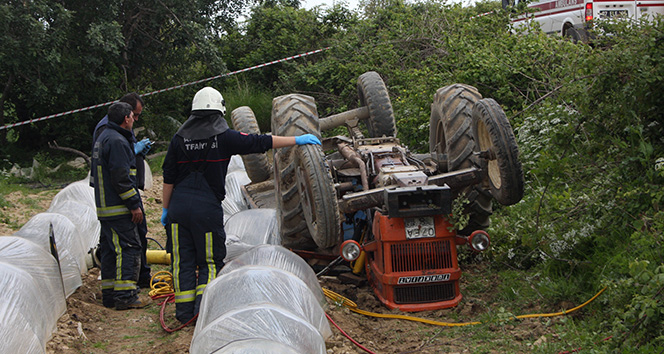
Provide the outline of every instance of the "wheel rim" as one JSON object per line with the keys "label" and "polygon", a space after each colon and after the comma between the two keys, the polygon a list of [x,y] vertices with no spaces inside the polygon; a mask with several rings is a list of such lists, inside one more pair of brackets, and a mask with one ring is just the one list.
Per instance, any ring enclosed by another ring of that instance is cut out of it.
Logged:
{"label": "wheel rim", "polygon": [[[491,150],[492,146],[491,138],[489,133],[484,122],[478,122],[477,131],[478,138],[480,151]],[[501,187],[501,179],[500,172],[497,159],[494,157],[488,161],[488,174],[490,181],[495,188],[498,189]]]}
{"label": "wheel rim", "polygon": [[302,210],[309,229],[310,234],[313,236],[315,233],[316,228],[315,221],[316,220],[315,213],[315,205],[311,202],[314,200],[312,195],[310,195],[312,189],[307,178],[303,169],[299,165],[296,169],[296,175],[297,181],[298,191],[300,195],[300,201],[302,205]]}

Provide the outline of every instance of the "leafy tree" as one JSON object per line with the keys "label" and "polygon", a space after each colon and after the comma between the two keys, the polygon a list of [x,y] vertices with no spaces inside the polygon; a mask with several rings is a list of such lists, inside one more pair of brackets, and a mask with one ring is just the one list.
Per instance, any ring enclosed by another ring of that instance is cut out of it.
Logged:
{"label": "leafy tree", "polygon": [[[96,103],[112,101],[128,91],[143,93],[225,71],[220,50],[213,41],[225,27],[230,27],[245,5],[245,0],[221,1],[210,0],[193,2],[136,0],[92,1],[71,0],[58,3],[43,1],[10,1],[0,6],[3,42],[9,44],[0,48],[2,75],[8,84],[3,89],[3,120],[7,122],[21,121]],[[105,107],[62,119],[54,119],[32,126],[24,126],[13,129],[12,137],[19,136],[15,146],[23,148],[42,146],[48,141],[56,139],[62,145],[88,150],[89,140],[80,138],[88,135],[94,125],[105,113]],[[163,112],[182,114],[184,97],[189,102],[196,88],[165,94],[153,103],[149,97],[146,124],[159,124],[157,117]],[[5,114],[11,112],[11,119]]]}
{"label": "leafy tree", "polygon": [[[73,15],[60,4],[47,1],[7,1],[0,5],[0,81],[4,82],[0,99],[0,125],[17,121],[13,116],[25,117],[42,111],[40,107],[53,104],[55,99],[50,92],[63,90],[63,85],[57,81],[62,61],[62,48],[66,42],[68,28]],[[0,142],[5,145],[6,131],[1,131]]]}

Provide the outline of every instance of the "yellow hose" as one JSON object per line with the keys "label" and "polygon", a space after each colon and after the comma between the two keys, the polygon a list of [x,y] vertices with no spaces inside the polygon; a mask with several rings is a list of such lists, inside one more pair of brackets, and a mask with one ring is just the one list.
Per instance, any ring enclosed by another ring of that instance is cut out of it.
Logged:
{"label": "yellow hose", "polygon": [[[364,315],[379,318],[401,319],[418,322],[440,326],[446,326],[450,327],[465,326],[481,324],[483,322],[473,321],[475,322],[455,323],[441,322],[404,315],[384,314],[375,313],[358,309],[356,304],[350,300],[328,289],[323,288],[324,294],[334,302],[339,305],[342,305],[346,307],[351,311]],[[556,313],[534,314],[521,315],[513,317],[515,319],[533,318],[544,317],[551,317],[569,314],[585,306],[596,299],[607,288],[605,287],[590,299],[582,304],[571,309]]]}
{"label": "yellow hose", "polygon": [[149,293],[148,293],[150,297],[158,296],[162,295],[166,295],[174,293],[173,278],[172,274],[167,271],[159,271],[153,275],[150,282],[151,284],[151,289]]}

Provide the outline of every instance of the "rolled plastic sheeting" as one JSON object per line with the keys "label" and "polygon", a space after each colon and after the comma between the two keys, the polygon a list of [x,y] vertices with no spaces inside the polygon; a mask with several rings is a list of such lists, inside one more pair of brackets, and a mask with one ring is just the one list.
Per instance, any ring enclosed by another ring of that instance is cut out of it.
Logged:
{"label": "rolled plastic sheeting", "polygon": [[235,170],[226,174],[225,187],[226,193],[225,198],[222,202],[222,207],[223,207],[225,216],[229,217],[243,210],[248,209],[248,205],[241,190],[241,187],[251,182],[245,170]]}
{"label": "rolled plastic sheeting", "polygon": [[50,254],[31,241],[19,237],[11,236],[2,236],[0,239],[0,261],[11,264],[27,272],[35,281],[39,287],[30,290],[37,293],[39,298],[39,303],[44,305],[44,307],[47,311],[41,314],[41,321],[43,321],[50,333],[56,329],[58,318],[64,314],[66,310],[66,300],[59,268],[56,259]]}
{"label": "rolled plastic sheeting", "polygon": [[[297,315],[285,309],[272,304],[263,304],[263,305],[251,307],[229,312],[218,318],[200,330],[197,324],[190,348],[190,354],[211,353],[239,340],[252,339],[264,339],[281,343],[291,347],[298,353],[317,354],[326,354],[324,339],[314,326]],[[238,293],[238,297],[245,296]]]}
{"label": "rolled plastic sheeting", "polygon": [[52,200],[49,209],[55,208],[57,204],[69,200],[73,200],[87,205],[96,211],[96,208],[94,196],[94,188],[89,185],[89,176],[84,179],[70,184],[58,192]]}
{"label": "rolled plastic sheeting", "polygon": [[267,304],[274,304],[291,312],[306,320],[316,328],[324,338],[329,338],[332,334],[324,311],[319,301],[313,294],[305,283],[293,273],[269,266],[244,266],[222,276],[218,277],[208,284],[203,295],[196,330],[203,328],[226,313],[243,308]]}
{"label": "rolled plastic sheeting", "polygon": [[278,227],[275,209],[269,209],[250,209],[239,212],[230,217],[226,222],[224,228],[227,234],[235,235],[239,237],[241,242],[248,244],[255,245],[270,244],[277,245],[281,244],[281,239],[278,232]]}
{"label": "rolled plastic sheeting", "polygon": [[227,252],[224,261],[226,264],[242,254],[248,251],[255,246],[242,242],[238,236],[231,234],[226,233],[226,239],[225,243]]}
{"label": "rolled plastic sheeting", "polygon": [[263,339],[250,339],[248,340],[242,340],[233,342],[214,352],[213,354],[300,354],[293,348],[285,344]]}
{"label": "rolled plastic sheeting", "polygon": [[219,277],[225,274],[230,273],[242,267],[251,265],[266,266],[272,266],[292,273],[302,280],[321,304],[325,304],[325,298],[315,273],[309,265],[300,257],[291,251],[279,245],[259,245],[238,256],[230,262],[227,263],[218,274]]}
{"label": "rolled plastic sheeting", "polygon": [[144,190],[150,190],[153,186],[153,176],[149,165],[145,159],[144,162],[145,169],[144,182]]}
{"label": "rolled plastic sheeting", "polygon": [[46,344],[51,334],[50,325],[43,320],[43,316],[47,311],[38,292],[42,290],[32,276],[24,270],[4,262],[0,262],[0,353],[44,353]]}
{"label": "rolled plastic sheeting", "polygon": [[233,155],[230,160],[229,164],[227,168],[227,172],[230,173],[236,171],[245,171],[246,169],[244,165],[244,163],[240,155]]}
{"label": "rolled plastic sheeting", "polygon": [[73,293],[76,289],[82,285],[81,274],[86,273],[87,269],[85,258],[87,251],[82,244],[82,240],[77,234],[75,225],[64,215],[53,213],[41,213],[34,216],[19,230],[13,235],[29,240],[33,242],[46,251],[50,253],[49,236],[49,226],[52,222],[61,267],[63,280],[67,297]]}
{"label": "rolled plastic sheeting", "polygon": [[61,214],[67,217],[75,226],[79,237],[81,238],[84,249],[86,251],[97,246],[99,242],[100,232],[101,228],[99,220],[97,218],[96,210],[85,203],[73,200],[65,200],[50,207],[47,212]]}

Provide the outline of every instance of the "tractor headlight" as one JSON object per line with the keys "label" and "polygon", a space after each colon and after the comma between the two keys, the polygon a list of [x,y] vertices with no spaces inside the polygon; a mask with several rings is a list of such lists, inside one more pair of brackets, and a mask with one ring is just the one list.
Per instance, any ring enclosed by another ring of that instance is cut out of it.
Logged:
{"label": "tractor headlight", "polygon": [[472,233],[469,238],[469,244],[473,250],[479,252],[484,251],[489,248],[490,242],[489,234],[482,230],[477,230]]}
{"label": "tractor headlight", "polygon": [[341,256],[344,260],[349,261],[353,261],[357,259],[360,255],[361,251],[361,247],[357,241],[352,240],[348,240],[343,242],[341,246]]}

